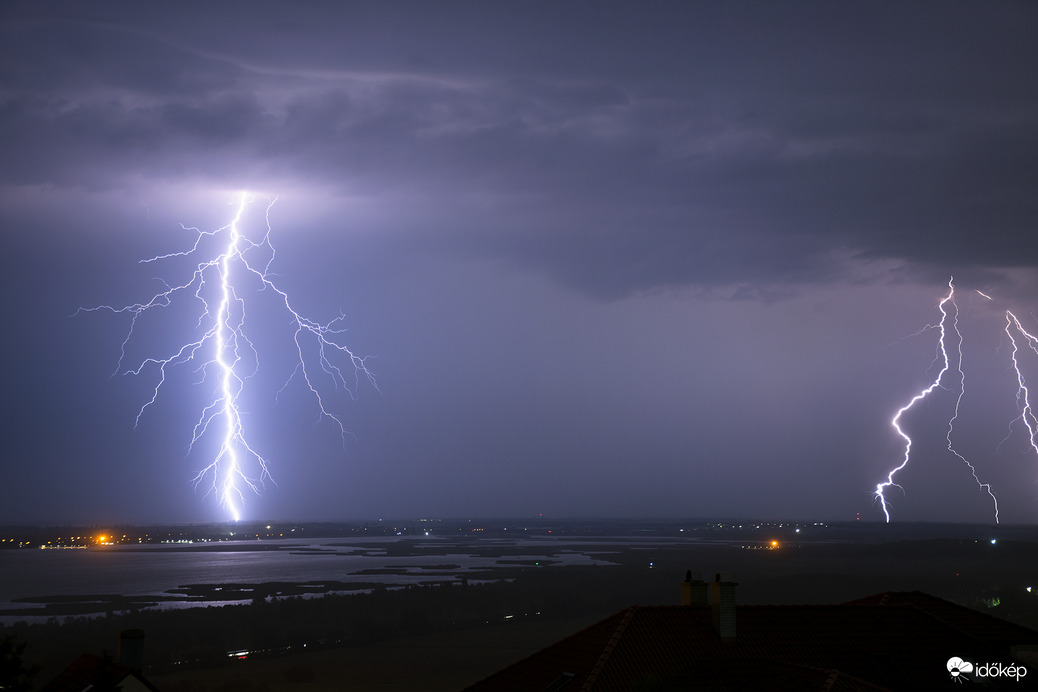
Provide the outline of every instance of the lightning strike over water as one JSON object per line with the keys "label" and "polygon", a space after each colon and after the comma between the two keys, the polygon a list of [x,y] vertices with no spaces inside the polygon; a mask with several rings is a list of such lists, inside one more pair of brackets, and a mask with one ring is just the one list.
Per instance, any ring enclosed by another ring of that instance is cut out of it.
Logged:
{"label": "lightning strike over water", "polygon": [[[877,484],[874,495],[880,502],[886,521],[891,522],[891,508],[884,491],[892,487],[904,490],[893,478],[909,464],[912,445],[912,439],[901,426],[901,417],[938,388],[947,389],[941,382],[952,367],[946,342],[948,329],[947,325],[949,313],[946,307],[949,303],[952,309],[951,330],[956,335],[956,357],[955,370],[959,379],[957,396],[953,414],[949,420],[946,434],[947,450],[968,467],[979,488],[987,493],[993,502],[995,523],[999,522],[999,513],[997,499],[990,484],[981,482],[974,465],[955,449],[952,440],[955,422],[959,415],[961,403],[965,393],[965,372],[963,368],[963,339],[958,320],[958,306],[954,299],[955,293],[953,279],[949,279],[949,293],[938,302],[941,318],[937,325],[930,325],[926,328],[935,328],[939,330],[938,353],[937,359],[942,363],[941,368],[934,380],[897,411],[890,424],[904,441],[904,451],[901,463],[889,471],[886,480]],[[1015,341],[1014,343],[1014,365],[1015,363]],[[985,298],[991,299],[982,293]]]}
{"label": "lightning strike over water", "polygon": [[[146,302],[116,307],[105,305],[81,309],[77,312],[107,311],[132,315],[114,374],[142,375],[146,371],[154,373],[155,385],[148,400],[138,409],[135,428],[148,408],[156,402],[172,369],[193,363],[202,383],[216,381],[211,401],[203,407],[192,431],[188,455],[202,439],[213,437],[219,442],[217,451],[193,479],[194,487],[206,486],[206,495],[214,494],[236,522],[240,518],[246,490],[258,493],[266,481],[272,481],[267,459],[249,444],[242,415],[242,394],[247,380],[259,370],[258,353],[246,330],[246,302],[244,294],[251,284],[255,292],[271,291],[291,324],[297,361],[282,390],[298,376],[316,401],[318,417],[332,420],[345,441],[346,430],[341,417],[330,411],[322,397],[320,377],[354,397],[362,378],[377,390],[377,384],[364,359],[340,343],[342,315],[328,323],[315,322],[292,308],[288,295],[273,282],[271,268],[276,254],[270,240],[270,211],[277,199],[267,200],[262,240],[253,240],[241,230],[246,209],[257,199],[255,195],[243,192],[236,201],[236,212],[230,224],[213,231],[184,228],[197,234],[189,250],[151,257],[141,263],[199,256],[208,240],[216,241],[219,255],[198,261],[188,281],[174,286],[167,284]],[[141,317],[157,308],[167,308],[182,297],[188,301],[192,297],[199,302],[195,333],[163,357],[146,357],[134,367],[126,367],[127,351]]]}

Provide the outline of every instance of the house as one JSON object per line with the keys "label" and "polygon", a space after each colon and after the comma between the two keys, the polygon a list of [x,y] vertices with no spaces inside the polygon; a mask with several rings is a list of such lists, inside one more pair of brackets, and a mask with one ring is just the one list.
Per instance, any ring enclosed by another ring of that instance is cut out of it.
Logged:
{"label": "house", "polygon": [[147,681],[142,675],[143,661],[143,630],[124,630],[120,634],[119,663],[108,658],[90,654],[84,654],[43,687],[41,692],[158,692],[157,688]]}
{"label": "house", "polygon": [[590,691],[637,690],[807,690],[858,691],[947,689],[950,682],[1013,682],[1017,689],[1030,688],[1038,679],[1038,633],[920,592],[885,593],[838,605],[736,605],[734,582],[694,580],[690,572],[682,583],[682,606],[631,606],[468,687],[466,692],[536,690]]}

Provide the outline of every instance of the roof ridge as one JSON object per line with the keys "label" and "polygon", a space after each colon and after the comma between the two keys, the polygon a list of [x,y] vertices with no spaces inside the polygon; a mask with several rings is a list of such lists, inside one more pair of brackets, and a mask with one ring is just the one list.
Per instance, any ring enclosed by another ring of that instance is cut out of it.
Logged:
{"label": "roof ridge", "polygon": [[635,612],[639,606],[631,606],[625,609],[624,614],[598,660],[595,664],[582,687],[582,692],[590,690],[595,681],[617,644],[620,638],[628,625],[633,618]]}
{"label": "roof ridge", "polygon": [[[992,623],[997,623],[1003,627],[1007,625],[1018,630],[1038,634],[1038,630],[959,603],[920,590],[910,591],[889,591],[847,602],[840,605],[859,606],[906,607],[918,610],[934,620],[963,632],[959,625],[942,617],[950,611],[958,611],[969,616]],[[928,603],[942,607],[943,611],[928,607]],[[881,597],[879,602],[866,602],[869,598]]]}
{"label": "roof ridge", "polygon": [[[612,613],[555,642],[551,643],[513,663],[513,666],[522,664],[537,657],[542,654],[562,644],[571,640],[577,639],[586,633],[600,627],[604,626],[610,621],[615,619],[627,610],[638,606],[631,606],[626,609]],[[493,672],[463,689],[469,689],[483,684],[500,674],[504,669]]]}

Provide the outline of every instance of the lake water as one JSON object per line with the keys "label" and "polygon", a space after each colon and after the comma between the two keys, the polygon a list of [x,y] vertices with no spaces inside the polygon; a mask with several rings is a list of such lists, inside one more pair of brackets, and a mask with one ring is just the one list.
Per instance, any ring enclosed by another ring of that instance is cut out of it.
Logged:
{"label": "lake water", "polygon": [[[546,539],[491,539],[461,542],[435,537],[395,540],[381,537],[367,539],[285,540],[226,542],[216,544],[116,546],[97,549],[12,549],[0,551],[0,612],[0,623],[102,613],[127,607],[118,600],[92,598],[96,595],[132,597],[138,606],[159,597],[158,607],[189,607],[251,600],[251,592],[233,592],[228,600],[220,600],[226,589],[217,591],[212,585],[281,582],[289,584],[319,584],[329,582],[363,585],[375,583],[392,586],[461,579],[497,578],[490,570],[522,564],[546,564],[550,566],[608,564],[609,541],[593,541]],[[189,585],[211,585],[187,594],[170,591]],[[613,546],[631,546],[630,538],[617,538]],[[350,590],[339,585],[316,593]],[[63,599],[64,606],[52,603]]]}

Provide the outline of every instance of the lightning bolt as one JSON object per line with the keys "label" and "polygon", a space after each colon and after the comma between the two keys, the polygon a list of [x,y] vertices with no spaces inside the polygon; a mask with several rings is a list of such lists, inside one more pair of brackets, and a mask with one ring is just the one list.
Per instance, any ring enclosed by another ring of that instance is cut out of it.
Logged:
{"label": "lightning bolt", "polygon": [[[955,333],[957,358],[955,368],[959,378],[958,393],[953,414],[949,420],[946,436],[947,449],[969,468],[980,489],[984,490],[992,499],[996,524],[999,519],[997,500],[990,485],[981,481],[974,466],[959,452],[955,449],[952,440],[955,422],[958,417],[961,403],[965,392],[965,372],[963,368],[963,339],[958,322],[958,307],[954,299],[955,292],[953,279],[949,279],[949,293],[939,301],[938,306],[941,316],[937,325],[927,325],[939,330],[938,353],[937,359],[943,364],[934,380],[897,411],[891,421],[891,425],[904,442],[904,451],[901,463],[889,471],[886,480],[877,484],[874,495],[880,502],[886,521],[891,522],[890,506],[885,494],[886,489],[897,487],[903,491],[903,487],[894,481],[894,476],[908,465],[911,455],[912,439],[901,426],[901,417],[919,402],[926,398],[938,387],[943,388],[942,381],[951,368],[951,364],[946,343],[949,312],[946,306],[950,303],[952,310],[951,330]],[[1015,362],[1015,341],[1014,343],[1014,364]],[[1032,433],[1032,444],[1035,439]],[[985,298],[989,297],[981,293]]]}
{"label": "lightning bolt", "polygon": [[1006,324],[1005,331],[1011,343],[1011,362],[1017,378],[1018,388],[1016,396],[1018,406],[1021,411],[1021,415],[1013,421],[1022,420],[1029,433],[1029,442],[1034,451],[1038,454],[1038,422],[1029,399],[1029,391],[1020,367],[1017,356],[1019,348],[1017,342],[1012,333],[1012,327],[1025,339],[1027,345],[1038,355],[1038,339],[1024,329],[1016,316],[1010,311],[1006,309]]}
{"label": "lightning bolt", "polygon": [[[986,492],[992,500],[995,524],[999,523],[999,512],[997,499],[990,484],[982,482],[977,474],[976,467],[958,451],[953,447],[952,436],[954,429],[954,423],[958,418],[962,400],[965,394],[965,371],[963,367],[963,337],[958,325],[958,306],[953,299],[952,303],[954,307],[953,328],[957,338],[956,346],[957,356],[956,370],[959,376],[959,388],[952,417],[949,420],[946,434],[947,448],[952,454],[968,467],[972,476],[980,489]],[[951,279],[949,285],[951,292],[955,291]],[[979,291],[982,296],[990,300],[992,299]]]}
{"label": "lightning bolt", "polygon": [[[206,496],[214,494],[236,522],[240,519],[246,489],[258,494],[266,480],[273,482],[266,459],[249,444],[242,416],[241,400],[246,381],[258,370],[258,353],[246,330],[246,301],[241,292],[251,283],[259,291],[272,291],[294,327],[293,339],[299,360],[278,394],[298,376],[316,400],[319,419],[331,419],[345,442],[346,430],[341,418],[329,411],[320,392],[328,383],[354,397],[362,378],[377,390],[377,383],[365,360],[341,344],[343,314],[326,324],[313,321],[292,308],[288,295],[273,282],[270,270],[276,255],[271,239],[270,211],[277,199],[269,199],[264,215],[265,229],[261,240],[255,241],[241,231],[243,214],[258,196],[243,191],[234,203],[237,209],[230,223],[213,231],[181,227],[196,234],[193,246],[188,250],[160,255],[140,261],[150,263],[177,257],[192,257],[202,254],[203,240],[224,241],[217,257],[198,261],[188,281],[174,286],[163,282],[164,288],[145,302],[116,307],[108,305],[79,309],[76,313],[102,310],[131,315],[130,324],[120,348],[120,356],[113,374],[142,375],[146,370],[154,373],[155,384],[150,397],[137,411],[135,429],[146,411],[156,402],[171,370],[193,363],[202,383],[215,380],[213,399],[201,411],[192,431],[188,455],[202,438],[214,437],[220,440],[217,452],[192,480],[195,487],[206,486]],[[194,338],[190,338],[164,357],[147,357],[134,367],[126,367],[127,351],[142,315],[156,309],[168,307],[181,297],[197,299],[199,311]]]}

